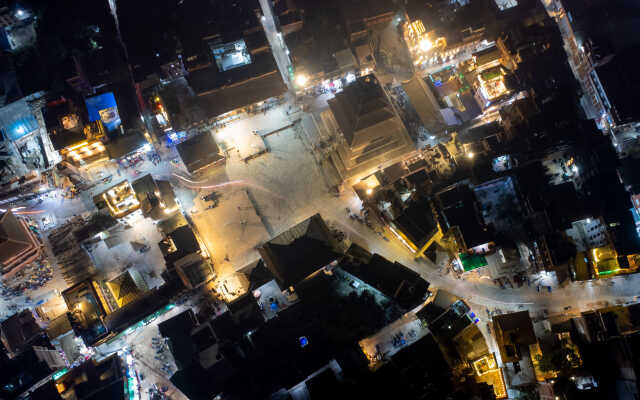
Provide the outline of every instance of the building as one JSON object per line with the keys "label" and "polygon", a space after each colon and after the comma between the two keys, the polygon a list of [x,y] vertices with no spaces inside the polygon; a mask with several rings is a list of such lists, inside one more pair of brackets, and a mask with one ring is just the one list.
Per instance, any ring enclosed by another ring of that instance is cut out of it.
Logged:
{"label": "building", "polygon": [[127,269],[126,271],[114,278],[106,282],[105,284],[108,289],[110,294],[115,301],[118,307],[121,308],[137,299],[147,290],[147,286],[137,270],[133,269]]}
{"label": "building", "polygon": [[410,310],[423,303],[427,296],[428,292],[429,283],[418,274],[405,266],[397,262],[394,263],[377,254],[373,254],[367,263],[342,261],[339,266],[345,271],[366,283],[397,303],[402,308],[406,310]]}
{"label": "building", "polygon": [[409,80],[402,83],[402,86],[419,117],[422,124],[430,133],[435,134],[441,132],[445,127],[445,122],[440,110],[438,102],[433,93],[422,78],[416,74]]}
{"label": "building", "polygon": [[331,156],[331,160],[344,179],[348,179],[391,161],[415,149],[404,125],[388,97],[375,76],[370,74],[359,78],[332,99],[328,101],[330,109],[329,115],[331,123],[341,135],[342,142]]}
{"label": "building", "polygon": [[8,51],[16,51],[35,44],[37,37],[35,27],[35,15],[28,10],[19,6],[12,9],[8,7],[0,7],[0,49]]}
{"label": "building", "polygon": [[12,177],[24,175],[32,171],[40,172],[46,170],[58,161],[56,152],[47,134],[41,110],[44,92],[37,92],[5,105],[0,108],[0,150],[5,154],[1,157],[5,162],[3,168],[0,172],[0,182],[4,182]]}
{"label": "building", "polygon": [[150,173],[132,182],[132,187],[141,206],[140,207],[144,216],[149,217],[155,220],[160,220],[165,219],[178,212],[179,208],[176,202],[175,194],[169,182],[165,180],[154,179]]}
{"label": "building", "polygon": [[225,156],[221,154],[218,146],[210,132],[205,132],[179,143],[176,147],[179,154],[187,170],[192,174],[200,172],[208,167],[224,164],[226,160]]}
{"label": "building", "polygon": [[316,214],[277,236],[258,248],[259,252],[267,268],[274,274],[281,288],[287,288],[296,284],[320,269],[331,264],[342,256],[338,248],[338,244],[320,214]]}
{"label": "building", "polygon": [[[158,137],[173,131],[179,132],[208,121],[221,120],[238,113],[245,108],[283,95],[287,89],[277,65],[270,46],[260,18],[262,11],[258,0],[242,0],[234,3],[218,3],[205,6],[186,5],[178,10],[167,9],[166,16],[159,17],[162,25],[174,32],[172,39],[166,43],[167,48],[149,54],[148,42],[153,39],[146,35],[155,35],[155,28],[142,33],[137,30],[124,33],[132,47],[141,54],[132,56],[142,61],[138,67],[148,71],[157,70],[159,65],[152,64],[172,65],[177,57],[178,62],[186,71],[183,78],[174,79],[167,85],[162,83],[151,90],[158,92],[148,98],[151,110],[159,124],[155,124]],[[139,11],[133,6],[122,6],[123,14],[134,15]],[[180,18],[167,18],[174,11]],[[189,25],[181,24],[184,20],[190,21]]]}
{"label": "building", "polygon": [[128,180],[126,180],[111,187],[98,195],[94,196],[93,201],[99,209],[107,208],[110,214],[115,218],[122,218],[136,211],[140,208],[140,202],[136,196],[136,194]]}
{"label": "building", "polygon": [[167,279],[171,281],[180,280],[186,288],[192,289],[198,287],[215,278],[215,273],[206,252],[203,252],[201,245],[191,228],[185,223],[165,234],[165,238],[158,244],[164,256],[167,268],[165,274]]}
{"label": "building", "polygon": [[29,264],[42,256],[42,245],[40,241],[37,237],[31,230],[25,221],[16,217],[12,211],[8,210],[0,213],[0,273],[4,277],[13,275]]}
{"label": "building", "polygon": [[339,90],[345,83],[349,83],[357,76],[369,74],[376,67],[374,54],[376,45],[370,34],[373,30],[384,26],[394,14],[389,5],[376,0],[371,2],[365,7],[357,3],[329,0],[326,7],[317,7],[301,3],[302,24],[299,30],[284,32],[286,45],[290,52],[291,66],[289,71],[290,79],[298,91],[321,85],[328,90]]}
{"label": "building", "polygon": [[[172,353],[178,370],[171,378],[172,383],[191,399],[206,399],[213,398],[222,392],[226,381],[236,373],[233,362],[227,356],[232,350],[223,336],[218,335],[217,324],[213,327],[213,323],[204,322],[200,323],[191,309],[187,310],[159,324],[158,328],[161,335],[165,338]],[[225,317],[221,316],[215,319],[214,322]],[[209,383],[202,386],[202,382]]]}
{"label": "building", "polygon": [[76,167],[82,167],[94,162],[103,161],[109,158],[102,140],[105,133],[101,120],[90,124],[85,117],[86,110],[71,98],[59,97],[46,103],[42,110],[47,131],[54,148],[59,154],[61,158]]}
{"label": "building", "polygon": [[537,339],[533,327],[528,310],[519,312],[494,316],[492,320],[493,322],[494,334],[503,363],[512,363],[521,360],[523,356],[527,354],[526,347],[537,343]]}
{"label": "building", "polygon": [[[562,33],[570,64],[575,75],[583,87],[584,94],[582,104],[588,117],[596,120],[599,128],[604,129],[623,125],[632,122],[636,122],[639,115],[632,105],[638,100],[637,90],[639,81],[633,71],[633,56],[636,52],[640,43],[632,33],[635,20],[635,4],[624,2],[614,9],[605,1],[594,1],[587,3],[574,0],[548,0],[544,3],[550,15],[555,16]],[[601,15],[607,15],[607,22],[602,24]]]}
{"label": "building", "polygon": [[24,310],[19,313],[13,315],[0,323],[0,338],[9,358],[15,358],[37,341],[43,337],[43,331],[36,322],[32,313],[28,310]]}
{"label": "building", "polygon": [[425,251],[435,242],[441,239],[443,235],[432,204],[428,199],[421,199],[409,203],[389,224],[391,230],[401,241],[406,246],[413,252],[416,258],[423,256]]}
{"label": "building", "polygon": [[512,103],[501,106],[499,110],[501,122],[505,132],[506,139],[513,139],[516,137],[520,127],[525,127],[524,133],[528,131],[525,129],[529,127],[528,121],[541,112],[533,96],[528,95],[528,96],[516,100]]}
{"label": "building", "polygon": [[[98,400],[105,399],[122,400],[139,397],[139,386],[135,371],[132,365],[115,354],[99,362],[93,359],[89,360],[77,367],[69,370],[65,373],[54,378],[55,385],[62,398],[66,399],[89,400]],[[124,356],[131,358],[129,354]]]}
{"label": "building", "polygon": [[[33,349],[27,349],[23,353],[16,357],[11,359],[4,357],[0,358],[0,396],[4,399],[11,400],[23,397],[37,385],[42,383],[41,380],[46,380],[53,371],[44,360],[41,360]],[[60,398],[55,396],[40,398],[34,396],[33,400],[60,400]]]}
{"label": "building", "polygon": [[109,335],[103,319],[107,314],[111,311],[106,301],[101,295],[97,282],[86,280],[69,288],[62,292],[62,296],[66,302],[69,312],[67,313],[72,327],[77,336],[81,337],[84,342],[89,347]]}
{"label": "building", "polygon": [[594,82],[598,90],[599,94],[605,101],[605,106],[613,118],[617,126],[640,121],[640,114],[633,105],[640,101],[638,90],[640,90],[640,80],[633,72],[634,64],[633,60],[638,48],[636,47],[615,54],[605,59],[596,65],[593,72]]}
{"label": "building", "polygon": [[363,37],[366,37],[370,31],[383,28],[392,20],[395,12],[394,7],[390,4],[383,0],[371,0],[365,8],[359,1],[341,1],[339,4],[344,20],[346,31],[351,42],[356,42]]}
{"label": "building", "polygon": [[466,159],[464,158],[470,159],[492,152],[492,147],[496,147],[503,137],[503,128],[496,122],[485,124],[466,130],[456,137],[456,141],[460,144],[461,151],[457,153],[457,158]]}
{"label": "building", "polygon": [[483,253],[489,251],[493,246],[493,240],[492,227],[485,225],[481,217],[478,212],[475,196],[472,190],[467,185],[456,185],[456,186],[441,192],[437,196],[438,212],[444,232],[448,235],[452,234],[455,239],[457,249],[460,253],[465,252],[469,252]]}

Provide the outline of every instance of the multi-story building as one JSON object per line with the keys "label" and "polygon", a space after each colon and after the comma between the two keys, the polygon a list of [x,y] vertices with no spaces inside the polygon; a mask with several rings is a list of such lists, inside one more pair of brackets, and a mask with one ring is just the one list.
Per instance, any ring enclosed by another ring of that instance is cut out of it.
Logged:
{"label": "multi-story building", "polygon": [[34,44],[36,39],[35,18],[34,14],[28,10],[20,7],[13,9],[6,7],[0,7],[0,48],[6,50],[15,51]]}
{"label": "multi-story building", "polygon": [[609,100],[601,82],[596,68],[598,63],[593,57],[593,53],[583,35],[577,35],[574,29],[575,22],[571,14],[564,6],[564,2],[560,0],[541,0],[547,12],[550,17],[554,18],[557,23],[563,38],[565,51],[567,52],[569,64],[584,93],[581,102],[583,108],[590,119],[594,119],[601,130],[607,130],[619,123],[616,119]]}
{"label": "multi-story building", "polygon": [[0,273],[3,277],[13,275],[32,262],[42,256],[42,245],[36,236],[29,228],[25,221],[15,216],[11,210],[0,213]]}
{"label": "multi-story building", "polygon": [[9,178],[24,175],[32,171],[42,172],[55,164],[58,160],[57,154],[46,132],[44,121],[41,110],[44,92],[37,92],[6,105],[0,109],[0,131],[2,136],[0,140],[0,151],[5,154],[0,156],[5,161],[4,167],[0,172],[0,181],[4,181]]}
{"label": "multi-story building", "polygon": [[346,179],[365,174],[371,170],[415,149],[413,144],[401,119],[392,104],[387,94],[382,88],[374,75],[368,75],[359,78],[329,101],[330,112],[325,111],[331,124],[336,131],[340,132],[341,140],[340,144],[330,158],[342,177]]}

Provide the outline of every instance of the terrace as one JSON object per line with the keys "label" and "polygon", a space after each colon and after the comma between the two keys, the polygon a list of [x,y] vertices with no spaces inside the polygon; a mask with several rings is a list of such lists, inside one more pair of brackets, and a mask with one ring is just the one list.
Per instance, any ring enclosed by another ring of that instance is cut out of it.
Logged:
{"label": "terrace", "polygon": [[110,188],[94,197],[94,201],[97,205],[104,203],[108,208],[112,216],[116,218],[120,218],[129,215],[140,208],[140,203],[137,198],[133,189],[129,182],[126,180]]}
{"label": "terrace", "polygon": [[102,317],[106,315],[104,307],[99,300],[99,296],[94,287],[95,282],[87,280],[62,292],[62,295],[70,312],[70,319],[74,330],[83,340],[88,345],[92,345],[107,334],[107,330],[102,321]]}

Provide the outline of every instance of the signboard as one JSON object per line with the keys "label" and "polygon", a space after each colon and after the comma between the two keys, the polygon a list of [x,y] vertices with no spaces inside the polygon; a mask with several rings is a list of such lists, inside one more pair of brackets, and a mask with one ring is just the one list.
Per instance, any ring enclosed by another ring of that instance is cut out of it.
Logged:
{"label": "signboard", "polygon": [[101,120],[107,131],[112,132],[120,127],[121,123],[115,98],[112,92],[107,92],[93,97],[87,98],[85,100],[90,121],[93,122],[99,120]]}

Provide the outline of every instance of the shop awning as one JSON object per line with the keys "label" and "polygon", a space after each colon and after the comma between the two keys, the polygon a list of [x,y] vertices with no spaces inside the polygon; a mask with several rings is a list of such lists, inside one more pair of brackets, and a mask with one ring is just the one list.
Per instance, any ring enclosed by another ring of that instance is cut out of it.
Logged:
{"label": "shop awning", "polygon": [[488,265],[487,261],[485,257],[481,255],[462,253],[458,254],[465,272],[471,271],[481,267],[487,266]]}

